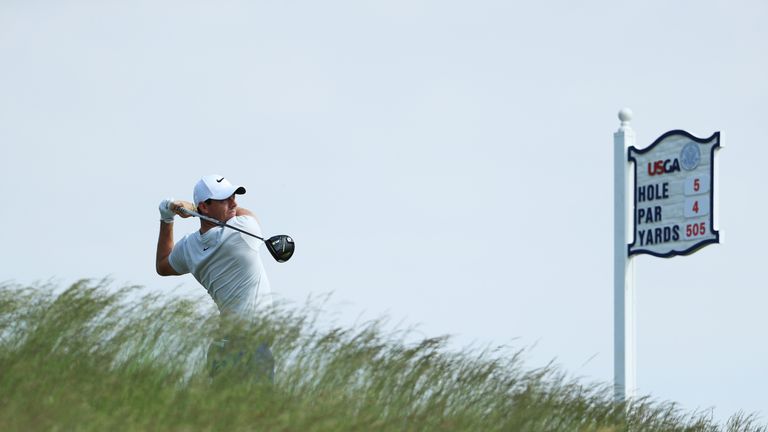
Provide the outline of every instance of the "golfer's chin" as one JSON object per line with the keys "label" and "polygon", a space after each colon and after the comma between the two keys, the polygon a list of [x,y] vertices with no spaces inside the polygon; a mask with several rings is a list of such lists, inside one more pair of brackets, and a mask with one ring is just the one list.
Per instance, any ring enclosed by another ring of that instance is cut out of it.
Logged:
{"label": "golfer's chin", "polygon": [[231,210],[233,211],[228,212],[225,220],[229,220],[235,217],[236,215],[236,210]]}

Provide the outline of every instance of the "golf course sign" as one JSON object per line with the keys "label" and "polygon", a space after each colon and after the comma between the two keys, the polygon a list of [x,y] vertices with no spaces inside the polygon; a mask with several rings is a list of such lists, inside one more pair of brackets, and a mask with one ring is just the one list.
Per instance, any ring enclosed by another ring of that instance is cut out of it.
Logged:
{"label": "golf course sign", "polygon": [[634,231],[634,241],[628,245],[628,255],[647,254],[659,257],[668,257],[690,254],[709,244],[719,243],[719,234],[714,225],[714,213],[717,204],[714,199],[715,183],[715,153],[720,145],[720,133],[716,132],[709,138],[701,139],[681,130],[674,130],[664,134],[649,146],[643,149],[629,147],[628,160],[634,163],[634,203],[633,207]]}

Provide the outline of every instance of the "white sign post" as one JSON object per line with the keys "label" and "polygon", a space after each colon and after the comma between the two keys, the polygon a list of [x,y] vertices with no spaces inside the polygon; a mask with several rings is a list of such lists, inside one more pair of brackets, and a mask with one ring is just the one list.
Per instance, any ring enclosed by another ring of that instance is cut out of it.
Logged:
{"label": "white sign post", "polygon": [[630,400],[636,396],[636,316],[635,312],[634,255],[645,254],[667,258],[679,255],[689,255],[710,244],[719,243],[720,239],[717,224],[716,170],[715,157],[720,145],[720,133],[716,132],[709,138],[701,139],[681,130],[668,131],[646,148],[636,149],[634,133],[629,125],[633,113],[628,109],[622,109],[619,114],[621,126],[614,136],[614,384],[616,401]]}
{"label": "white sign post", "polygon": [[614,133],[614,387],[616,400],[621,401],[634,398],[636,390],[636,354],[634,267],[633,258],[627,252],[627,246],[632,239],[631,222],[631,180],[628,158],[628,149],[635,144],[635,135],[629,124],[633,113],[628,109],[622,109],[619,113],[621,125],[618,131]]}

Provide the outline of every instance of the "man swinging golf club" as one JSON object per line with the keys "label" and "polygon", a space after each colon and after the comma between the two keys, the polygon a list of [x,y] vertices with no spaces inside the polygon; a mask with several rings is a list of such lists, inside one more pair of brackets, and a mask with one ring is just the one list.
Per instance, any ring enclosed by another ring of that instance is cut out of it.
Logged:
{"label": "man swinging golf club", "polygon": [[[238,207],[235,196],[245,194],[245,187],[232,185],[224,176],[208,175],[201,178],[194,187],[194,204],[186,201],[163,200],[159,206],[161,220],[156,259],[156,269],[159,276],[170,276],[191,273],[207,291],[216,304],[223,319],[235,319],[246,323],[253,320],[259,307],[268,306],[271,302],[271,288],[260,256],[261,228],[253,213],[244,208]],[[274,374],[274,361],[269,347],[263,343],[256,346],[244,346],[241,336],[226,334],[211,345],[207,354],[211,377],[228,368],[236,368],[241,375],[244,371],[252,377],[259,379],[267,378],[271,381]],[[174,245],[173,230],[174,218],[177,214],[183,217],[200,216],[200,230],[187,235]],[[287,236],[276,236],[269,240],[285,237],[290,241],[290,251],[284,259],[290,258],[294,241]],[[271,247],[270,252],[278,259]]]}

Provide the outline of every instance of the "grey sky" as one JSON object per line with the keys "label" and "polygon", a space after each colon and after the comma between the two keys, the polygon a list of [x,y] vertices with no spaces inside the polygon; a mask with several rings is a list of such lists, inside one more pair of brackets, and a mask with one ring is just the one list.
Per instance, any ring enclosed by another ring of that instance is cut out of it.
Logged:
{"label": "grey sky", "polygon": [[[720,215],[725,242],[680,259],[637,259],[639,392],[679,402],[687,409],[715,407],[716,417],[768,407],[768,355],[763,274],[766,237],[760,218],[768,211],[758,174],[768,157],[763,133],[768,95],[768,57],[766,53],[768,6],[764,1],[598,1],[594,2],[432,1],[37,1],[5,0],[0,5],[0,152],[5,247],[0,249],[0,280],[30,281],[105,276],[158,290],[203,293],[191,276],[162,279],[153,273],[158,224],[157,203],[164,197],[190,199],[194,182],[203,174],[218,173],[247,186],[248,194],[238,201],[258,214],[266,233],[289,233],[297,239],[297,253],[288,264],[266,263],[273,287],[281,297],[299,303],[312,293],[332,293],[348,323],[363,313],[419,325],[424,335],[454,334],[459,346],[473,342],[534,347],[527,357],[531,368],[555,359],[566,371],[590,380],[612,380],[612,135],[619,125],[616,114],[624,105],[632,108],[639,147],[671,129],[683,129],[703,138],[722,131]],[[196,226],[186,220],[176,224],[176,239]]]}

